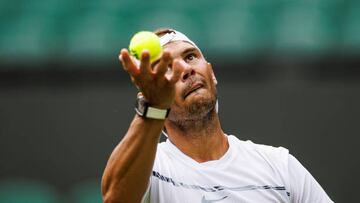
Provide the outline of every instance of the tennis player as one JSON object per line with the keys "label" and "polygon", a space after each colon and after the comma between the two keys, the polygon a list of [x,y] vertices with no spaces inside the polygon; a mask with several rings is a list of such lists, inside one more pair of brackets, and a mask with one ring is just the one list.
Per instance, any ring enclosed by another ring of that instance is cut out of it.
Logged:
{"label": "tennis player", "polygon": [[[150,64],[148,51],[143,51],[140,62],[130,56],[128,50],[122,49],[119,57],[124,69],[128,73],[140,92],[136,100],[135,115],[125,136],[112,152],[105,169],[102,180],[102,189],[104,203],[132,202],[175,203],[209,203],[214,202],[227,203],[328,203],[332,201],[312,176],[286,148],[256,144],[250,141],[239,140],[236,136],[230,135],[223,132],[217,111],[217,81],[211,65],[205,58],[197,45],[185,35],[178,31],[170,29],[166,29],[155,32],[160,38],[163,51],[161,58]],[[167,140],[162,143],[158,143],[162,130],[167,136]]]}

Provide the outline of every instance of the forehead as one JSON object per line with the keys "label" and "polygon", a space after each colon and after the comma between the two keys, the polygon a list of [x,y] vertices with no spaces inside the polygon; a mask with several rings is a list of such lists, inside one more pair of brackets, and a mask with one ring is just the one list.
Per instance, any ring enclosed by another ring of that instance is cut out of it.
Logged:
{"label": "forehead", "polygon": [[166,51],[170,52],[173,57],[176,57],[189,50],[192,50],[200,52],[200,50],[188,42],[182,41],[173,41],[175,42],[171,42],[163,46],[163,50]]}

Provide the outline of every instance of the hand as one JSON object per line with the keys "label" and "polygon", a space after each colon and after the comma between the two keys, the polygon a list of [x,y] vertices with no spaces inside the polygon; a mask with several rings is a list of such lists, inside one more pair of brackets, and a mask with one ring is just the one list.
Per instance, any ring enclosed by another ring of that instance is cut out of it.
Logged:
{"label": "hand", "polygon": [[[136,62],[132,58],[129,53],[127,49],[122,49],[119,58],[123,66],[124,70],[128,72],[133,82],[141,92],[151,106],[164,109],[168,109],[173,102],[175,95],[175,83],[178,81],[183,70],[182,70],[181,66],[173,65],[178,62],[172,59],[169,52],[164,51],[160,59],[160,61],[152,70],[149,58],[149,52],[146,50],[143,51],[141,55],[140,65],[138,66]],[[172,64],[173,69],[171,74],[166,74],[167,71],[170,64]]]}

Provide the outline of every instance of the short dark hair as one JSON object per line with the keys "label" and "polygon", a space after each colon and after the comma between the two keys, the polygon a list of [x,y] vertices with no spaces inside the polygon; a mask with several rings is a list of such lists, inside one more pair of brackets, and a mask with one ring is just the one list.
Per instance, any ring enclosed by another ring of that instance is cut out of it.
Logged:
{"label": "short dark hair", "polygon": [[153,32],[159,37],[160,37],[166,34],[170,33],[175,32],[175,30],[170,28],[159,28],[154,31]]}

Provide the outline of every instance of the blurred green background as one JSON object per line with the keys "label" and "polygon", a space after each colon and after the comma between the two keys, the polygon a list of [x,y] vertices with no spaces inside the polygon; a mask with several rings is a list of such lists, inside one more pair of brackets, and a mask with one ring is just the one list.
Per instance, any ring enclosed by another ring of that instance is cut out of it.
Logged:
{"label": "blurred green background", "polygon": [[[251,1],[237,0],[227,0],[223,1],[205,0],[181,1],[170,0],[165,2],[158,0],[149,1],[139,0],[93,0],[83,1],[61,0],[34,0],[30,1],[20,0],[1,0],[0,5],[1,20],[0,47],[0,54],[2,63],[40,63],[50,60],[74,61],[83,60],[106,61],[117,53],[120,47],[127,47],[130,37],[139,30],[153,30],[160,27],[170,27],[181,30],[192,38],[207,53],[218,57],[239,55],[256,54],[265,52],[314,54],[319,55],[335,51],[356,52],[360,46],[360,5],[359,1],[353,0],[346,1],[342,0],[255,0]],[[51,68],[40,65],[38,68]]]}
{"label": "blurred green background", "polygon": [[360,107],[360,1],[352,0],[186,0],[151,1],[139,0],[90,0],[84,1],[62,0],[0,0],[0,203],[90,203],[101,202],[100,185],[101,176],[108,157],[125,132],[134,114],[133,105],[136,92],[126,73],[122,71],[117,59],[120,48],[127,47],[132,35],[141,30],[152,30],[162,27],[175,28],[189,36],[201,49],[205,56],[213,65],[219,82],[220,112],[224,131],[245,140],[288,148],[309,170],[335,202],[358,202],[357,192],[359,179],[357,174],[360,167],[358,155]]}

